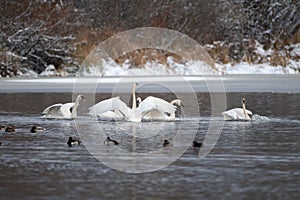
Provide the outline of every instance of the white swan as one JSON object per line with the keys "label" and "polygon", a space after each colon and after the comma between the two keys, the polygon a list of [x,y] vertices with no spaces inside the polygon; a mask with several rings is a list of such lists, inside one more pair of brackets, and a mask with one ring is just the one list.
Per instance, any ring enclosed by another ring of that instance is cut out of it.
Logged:
{"label": "white swan", "polygon": [[176,108],[175,106],[169,103],[162,99],[157,98],[152,96],[147,97],[145,100],[140,103],[138,109],[136,105],[136,100],[135,91],[136,85],[134,82],[132,89],[132,94],[133,98],[132,108],[130,108],[122,101],[121,101],[119,97],[114,97],[100,102],[89,108],[90,112],[89,113],[93,116],[98,116],[108,111],[112,111],[116,114],[118,112],[122,113],[126,121],[137,122],[141,122],[142,119],[144,115],[145,115],[151,111],[156,110],[159,112],[166,113],[171,113],[175,112]]}
{"label": "white swan", "polygon": [[[99,106],[99,103],[89,108],[89,110],[90,110],[88,114],[94,117],[96,117],[100,120],[105,121],[120,121],[125,119],[125,115],[117,109],[106,111],[107,112],[102,112],[107,109],[102,110],[100,106]],[[109,107],[112,109],[112,104],[124,104],[124,102],[120,100],[120,101],[115,99],[117,98],[120,99],[120,97],[119,96],[108,99],[104,100],[103,100],[102,104],[100,104],[102,106],[107,107],[105,108]],[[140,97],[137,97],[137,108],[139,104],[142,101]]]}
{"label": "white swan", "polygon": [[[175,113],[175,111],[171,113],[164,113],[154,109],[154,110],[149,111],[148,113],[143,116],[143,119],[147,121],[157,120],[162,121],[174,121],[176,116]],[[170,104],[175,106],[175,105],[179,107],[183,107],[182,101],[179,99],[175,99],[170,102]]]}
{"label": "white swan", "polygon": [[242,108],[237,108],[231,109],[222,113],[224,120],[251,120],[250,116],[248,115],[252,115],[252,113],[251,111],[246,109],[246,102],[244,98],[241,100],[242,106]]}
{"label": "white swan", "polygon": [[104,100],[94,105],[89,108],[89,115],[94,116],[92,117],[97,117],[102,120],[120,120],[124,119],[127,114],[128,116],[131,111],[131,110],[122,100],[121,101],[119,96]]}
{"label": "white swan", "polygon": [[62,104],[60,103],[52,105],[44,109],[42,118],[53,118],[68,119],[72,119],[77,117],[77,109],[79,105],[81,99],[86,99],[81,94],[77,96],[75,102],[68,103]]}

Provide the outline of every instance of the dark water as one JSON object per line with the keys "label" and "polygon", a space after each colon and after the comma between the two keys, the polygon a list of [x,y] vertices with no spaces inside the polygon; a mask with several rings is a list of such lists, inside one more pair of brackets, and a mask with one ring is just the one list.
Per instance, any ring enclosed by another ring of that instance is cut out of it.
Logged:
{"label": "dark water", "polygon": [[[168,124],[157,122],[140,124],[125,122],[100,122],[84,117],[78,120],[52,120],[40,119],[41,112],[46,106],[58,102],[69,102],[72,94],[55,93],[51,94],[43,93],[1,93],[0,120],[2,125],[14,124],[17,128],[15,133],[0,132],[0,140],[1,144],[0,149],[0,199],[10,199],[14,198],[23,199],[88,199],[92,198],[99,199],[299,199],[300,195],[300,98],[300,94],[268,93],[227,93],[228,108],[240,107],[240,99],[246,95],[248,108],[253,112],[261,115],[268,116],[270,120],[266,122],[225,122],[222,132],[212,151],[203,160],[198,157],[199,149],[190,147],[178,159],[162,169],[150,172],[134,174],[112,169],[95,158],[84,145],[68,147],[66,143],[69,136],[79,137],[77,130],[86,130],[88,135],[105,134],[120,141],[119,148],[126,152],[148,152],[158,149],[164,149],[160,142],[165,138],[173,140],[175,135],[179,130],[188,137],[194,134],[197,140],[203,141],[211,120],[222,123],[222,118],[217,116],[210,118],[210,99],[208,93],[197,93],[200,111],[196,110],[194,115],[186,111],[195,109],[193,105],[188,104],[188,98],[183,100],[185,104],[184,111],[191,114]],[[133,149],[132,138],[126,135],[127,130],[135,130],[135,134],[153,134],[148,138],[140,135],[141,139],[137,141]],[[31,125],[38,125],[46,128],[45,133],[30,133]],[[107,148],[106,156],[111,152],[109,147],[102,144],[103,136],[98,144],[102,153]],[[186,146],[186,141],[178,141],[169,149]],[[167,99],[174,98],[169,94],[156,94]],[[119,157],[119,161],[113,161],[122,164],[127,157]],[[99,100],[110,96],[98,94]],[[145,160],[150,159],[147,154]],[[94,127],[100,127],[99,131]]]}

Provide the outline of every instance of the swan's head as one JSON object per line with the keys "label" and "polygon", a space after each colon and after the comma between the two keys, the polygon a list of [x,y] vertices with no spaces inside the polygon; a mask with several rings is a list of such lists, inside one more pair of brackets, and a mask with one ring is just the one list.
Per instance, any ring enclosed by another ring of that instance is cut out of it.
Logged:
{"label": "swan's head", "polygon": [[242,104],[246,104],[246,102],[245,98],[242,98],[241,102]]}
{"label": "swan's head", "polygon": [[180,99],[176,99],[172,101],[171,104],[175,105],[179,107],[184,107],[182,101]]}
{"label": "swan's head", "polygon": [[137,97],[136,101],[137,103],[137,108],[139,105],[142,101],[141,97]]}
{"label": "swan's head", "polygon": [[85,100],[86,98],[81,94],[79,94],[76,99],[79,100],[83,100],[81,99]]}
{"label": "swan's head", "polygon": [[133,90],[135,90],[138,85],[138,83],[134,82],[132,85]]}

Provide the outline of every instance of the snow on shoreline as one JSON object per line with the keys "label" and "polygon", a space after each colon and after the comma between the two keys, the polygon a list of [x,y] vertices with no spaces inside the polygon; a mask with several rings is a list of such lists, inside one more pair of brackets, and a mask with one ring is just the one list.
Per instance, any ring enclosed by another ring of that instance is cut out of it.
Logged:
{"label": "snow on shoreline", "polygon": [[[299,74],[300,70],[300,62],[291,61],[289,65],[285,67],[279,66],[272,66],[268,64],[250,64],[245,62],[234,64],[220,64],[216,63],[215,66],[216,69],[212,69],[211,67],[206,64],[202,62],[189,62],[185,64],[173,62],[169,61],[166,65],[158,63],[147,63],[144,68],[130,68],[115,64],[111,65],[105,62],[104,70],[104,76],[137,76],[144,75],[148,76],[163,75],[183,75],[187,76],[192,75],[212,75],[216,74],[220,75],[249,74]],[[79,76],[99,76],[100,73],[101,75],[101,71],[96,65],[88,70],[82,70]]]}
{"label": "snow on shoreline", "polygon": [[289,65],[285,67],[279,66],[272,66],[268,64],[251,64],[243,62],[242,63],[238,63],[234,65],[230,64],[226,64],[222,65],[216,63],[216,67],[218,68],[218,73],[221,74],[271,74],[299,74],[300,66],[300,62],[296,62],[291,65],[293,66]]}
{"label": "snow on shoreline", "polygon": [[[270,58],[273,52],[271,49],[264,50],[261,44],[256,43],[254,52],[259,56],[256,61],[252,64],[246,62],[222,64],[217,62],[213,68],[203,61],[190,61],[183,63],[176,62],[171,56],[167,57],[166,63],[163,64],[158,61],[149,61],[142,67],[137,67],[131,66],[130,61],[128,60],[121,64],[116,63],[113,59],[106,60],[102,59],[96,64],[91,64],[87,67],[82,67],[77,74],[68,73],[63,71],[61,72],[57,72],[54,66],[50,64],[42,73],[38,74],[30,69],[24,73],[20,73],[18,77],[39,77],[44,76],[48,77],[55,76],[80,76],[84,77],[95,76],[136,76],[179,75],[187,76],[192,75],[219,75],[250,74],[300,74],[300,43],[295,44],[285,47],[287,52],[282,51],[281,54],[286,58],[286,66],[272,66],[270,63]],[[262,64],[259,60],[263,60]]]}

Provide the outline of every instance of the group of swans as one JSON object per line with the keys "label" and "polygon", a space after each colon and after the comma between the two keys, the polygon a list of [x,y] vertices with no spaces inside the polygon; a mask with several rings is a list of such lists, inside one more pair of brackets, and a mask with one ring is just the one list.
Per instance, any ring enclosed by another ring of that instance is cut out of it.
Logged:
{"label": "group of swans", "polygon": [[[115,97],[108,99],[102,101],[89,108],[89,114],[92,116],[107,120],[107,119],[114,120],[124,119],[131,122],[140,122],[143,120],[161,120],[170,121],[175,120],[175,112],[177,108],[176,106],[182,106],[182,102],[178,99],[174,100],[170,103],[160,98],[149,96],[142,101],[140,98],[136,98],[135,91],[136,85],[134,82],[132,89],[132,100],[133,98],[132,108],[129,108],[119,97]],[[138,102],[138,107],[137,104],[137,100]]]}
{"label": "group of swans", "polygon": [[[140,122],[143,120],[150,121],[154,120],[171,121],[175,121],[175,112],[177,107],[183,106],[180,99],[176,99],[170,102],[164,100],[153,96],[148,96],[142,101],[140,97],[136,98],[135,90],[136,88],[136,83],[133,83],[132,90],[132,100],[133,98],[132,108],[130,108],[118,97],[113,97],[109,99],[104,100],[90,107],[88,114],[94,117],[97,117],[102,120],[124,120],[132,122]],[[77,117],[77,109],[79,105],[81,99],[85,99],[81,94],[76,97],[75,102],[62,104],[60,103],[52,105],[46,108],[43,112],[44,116],[41,118],[52,118],[73,119]],[[246,101],[244,97],[241,101],[242,104],[242,108],[235,108],[222,112],[222,116],[224,117],[224,120],[245,121],[253,120],[259,116],[259,120],[263,116],[255,115],[254,116],[250,110],[246,110]],[[251,120],[251,116],[253,115],[252,119]],[[267,119],[266,117],[262,119]]]}
{"label": "group of swans", "polygon": [[[117,120],[124,119],[131,122],[140,122],[143,120],[159,120],[170,121],[175,120],[175,112],[177,108],[176,106],[183,106],[181,100],[177,99],[170,102],[170,103],[160,98],[149,96],[142,101],[140,97],[136,98],[135,92],[136,86],[135,82],[132,87],[132,100],[133,98],[132,108],[130,108],[118,97],[113,97],[109,99],[104,100],[94,105],[89,108],[89,115],[102,119],[107,120]],[[44,116],[41,118],[54,118],[69,119],[73,119],[77,117],[77,109],[79,105],[81,99],[84,99],[83,95],[79,94],[76,99],[75,102],[62,104],[60,103],[52,105],[46,108],[43,112]],[[138,100],[138,106],[136,105]]]}

